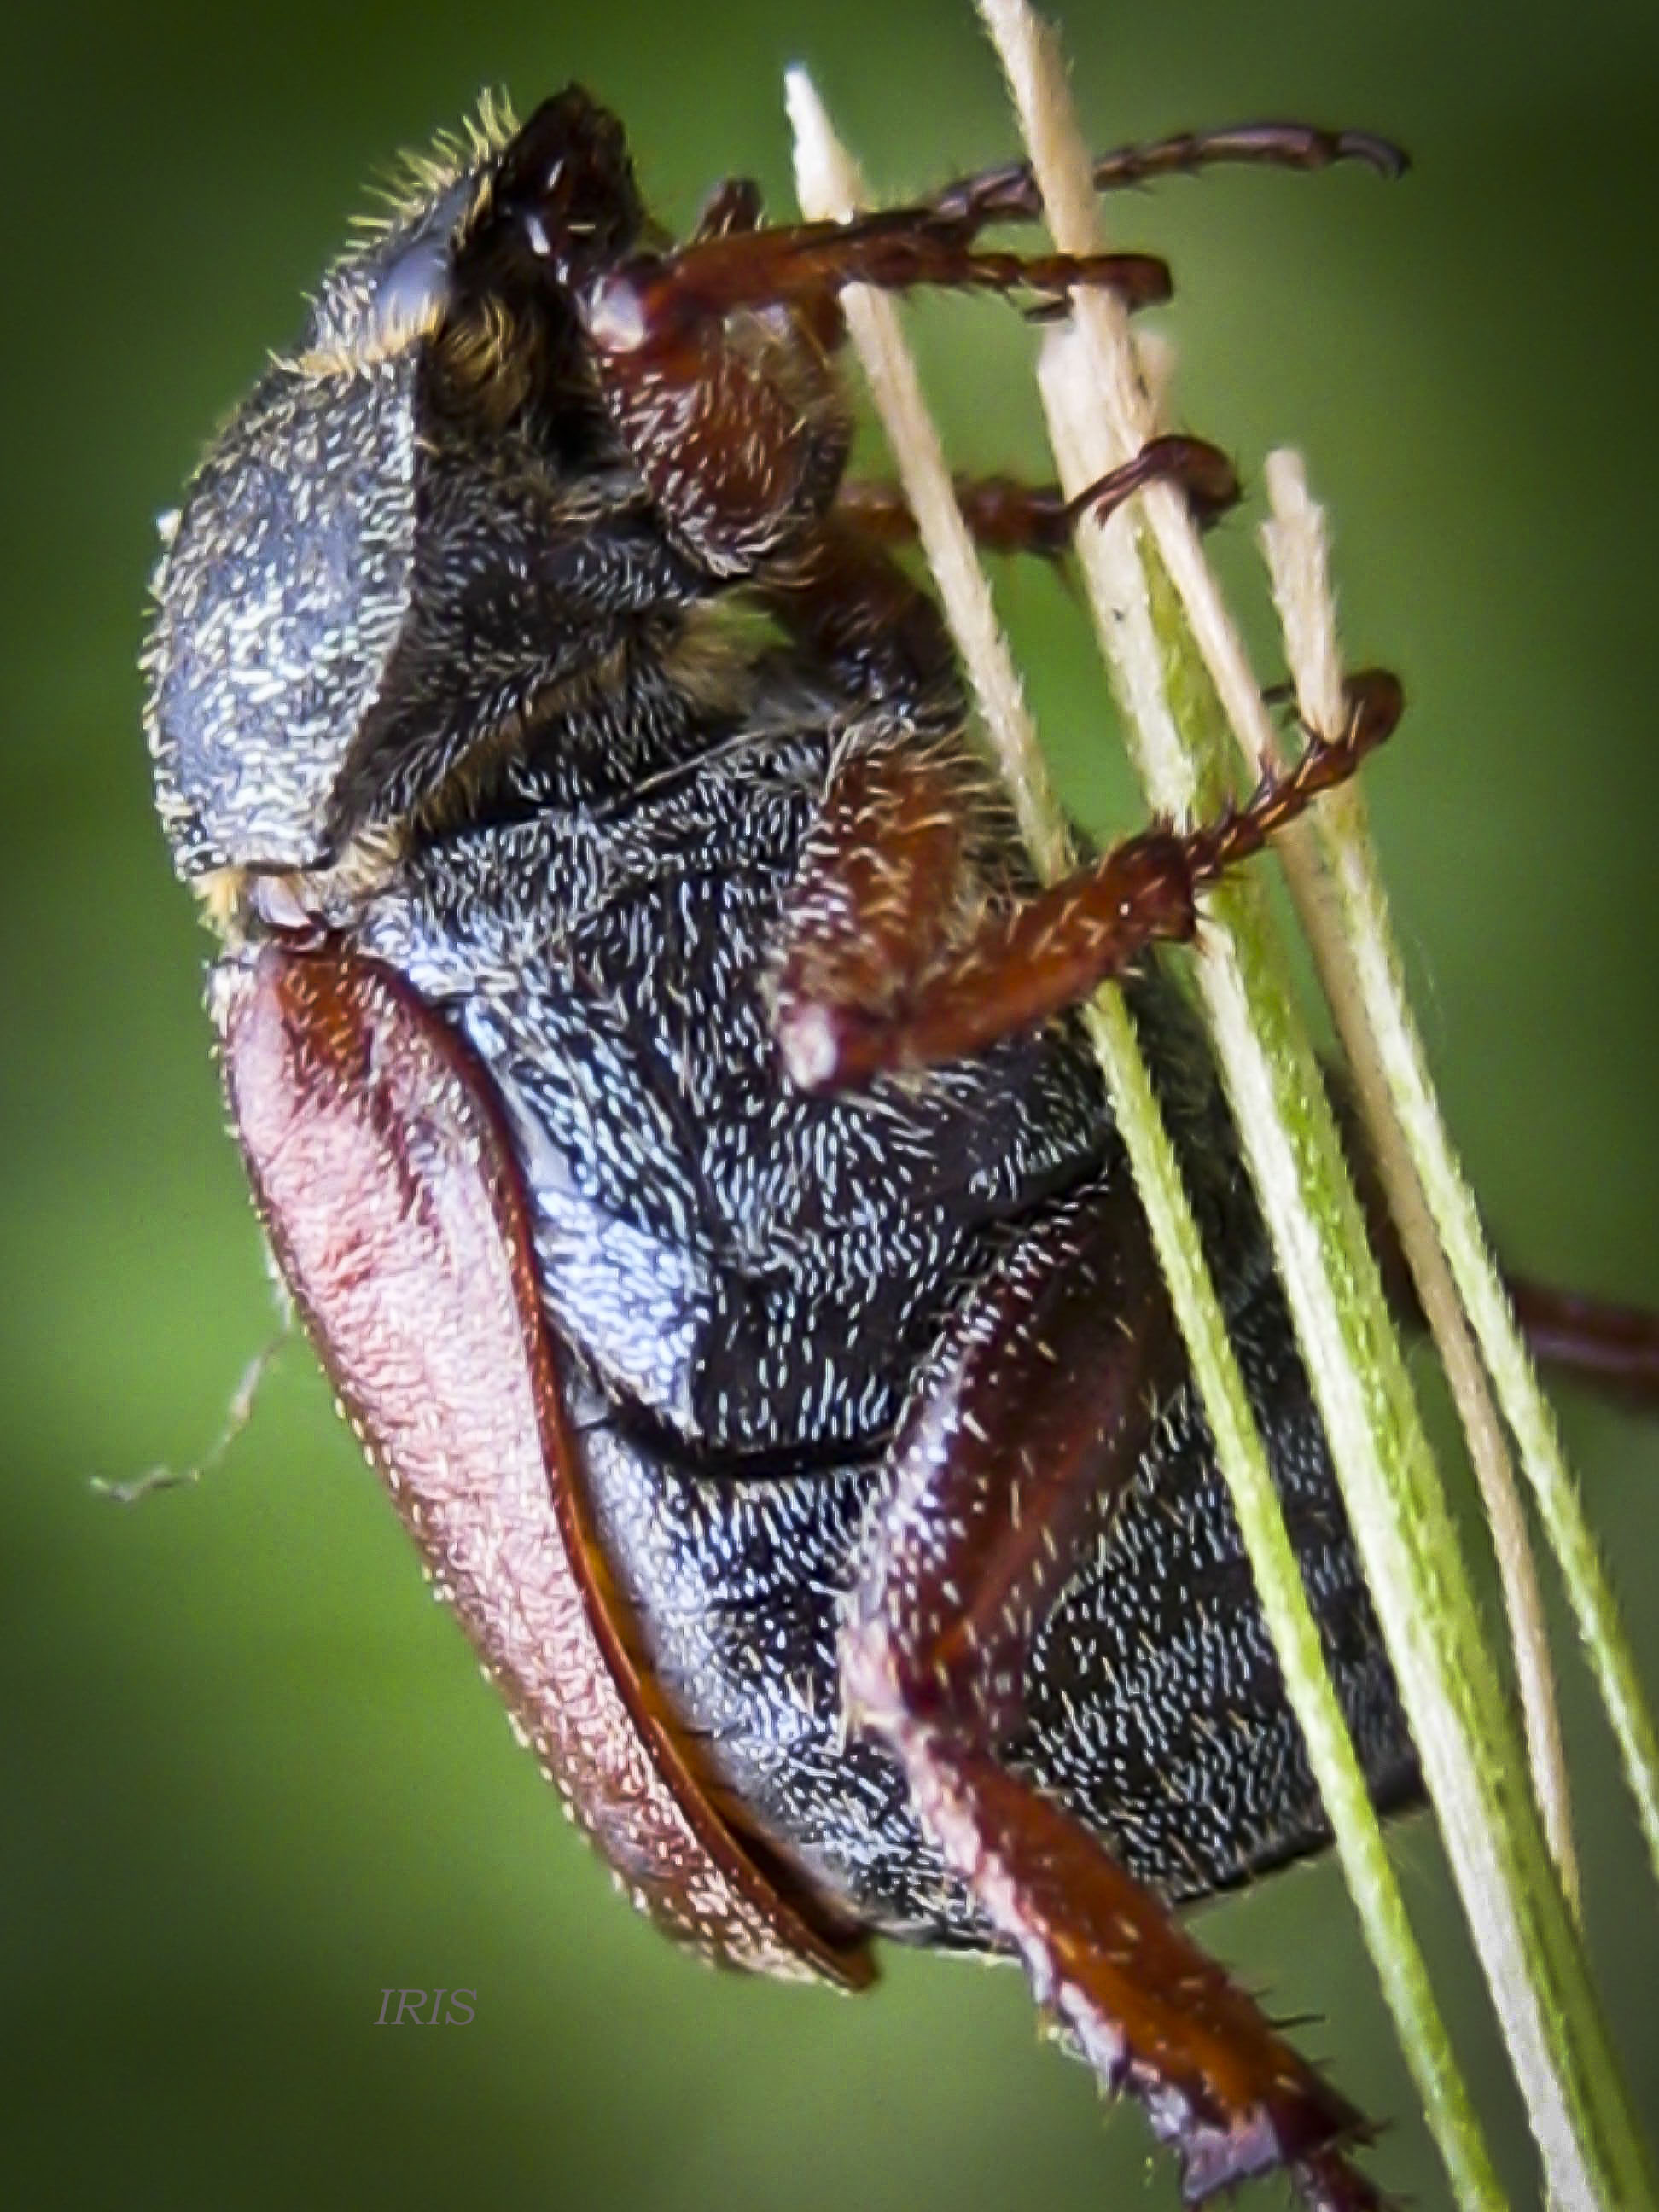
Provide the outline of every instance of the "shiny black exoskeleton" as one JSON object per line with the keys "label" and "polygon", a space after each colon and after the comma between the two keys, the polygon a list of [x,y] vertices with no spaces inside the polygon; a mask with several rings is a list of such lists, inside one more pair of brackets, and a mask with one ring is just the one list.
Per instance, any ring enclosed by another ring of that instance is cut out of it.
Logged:
{"label": "shiny black exoskeleton", "polygon": [[[975,754],[957,678],[927,599],[834,516],[847,425],[830,365],[835,291],[810,304],[782,287],[726,315],[724,351],[629,352],[660,267],[614,122],[573,92],[516,131],[497,115],[420,170],[386,227],[328,275],[295,356],[276,361],[194,478],[158,577],[149,725],[163,822],[227,940],[222,984],[274,945],[388,970],[463,1046],[501,1120],[529,1205],[538,1294],[559,1357],[599,1541],[664,1704],[740,1828],[855,1925],[936,1944],[1004,1948],[1008,1940],[941,1848],[890,1744],[848,1728],[842,1635],[876,1559],[890,1451],[936,1391],[990,1285],[1018,1285],[1024,1255],[1064,1255],[1127,1196],[1127,1166],[1094,1061],[1064,1018],[939,1065],[815,1092],[779,1042],[780,974],[802,916],[799,890],[854,763],[896,759],[927,773],[962,840],[950,926],[964,929],[1033,889],[1007,811]],[[1179,1369],[1157,1368],[1157,1394],[1054,1588],[1041,1590],[1004,1762],[1165,1899],[1194,1898],[1318,1844],[1326,1831],[1193,1388]],[[1130,984],[1345,1707],[1379,1799],[1412,1795],[1416,1767],[1288,1322],[1207,1060],[1175,981],[1149,968]],[[1248,2111],[1224,2118],[1229,2179],[1267,2155]],[[959,216],[932,216],[917,234],[943,266],[964,254]],[[1169,2131],[1224,2126],[1183,2089],[1159,2106]],[[716,244],[758,216],[735,191],[708,228]]]}
{"label": "shiny black exoskeleton", "polygon": [[[1068,1193],[1127,1174],[1092,1059],[1064,1027],[923,1079],[885,1079],[860,1096],[807,1098],[789,1082],[769,1035],[763,981],[817,797],[854,704],[824,695],[820,672],[775,664],[716,714],[659,708],[663,749],[685,763],[632,797],[572,803],[568,777],[582,738],[550,715],[516,770],[514,795],[410,853],[352,923],[353,941],[408,977],[477,1050],[507,1109],[536,1202],[544,1296],[582,1380],[578,1410],[607,1547],[648,1628],[653,1663],[675,1705],[767,1828],[881,1928],[932,1940],[974,1941],[974,1917],[915,1822],[902,1777],[878,1749],[842,1740],[835,1648],[881,1453],[946,1315],[1008,1243],[1068,1204]],[[1176,1897],[1198,1894],[1316,1844],[1323,1824],[1200,1415],[1188,1389],[1167,1403],[1130,1500],[1057,1607],[1045,1633],[1018,1762],[1088,1819],[1138,1875]],[[1237,1339],[1346,1706],[1378,1791],[1395,1798],[1411,1787],[1412,1759],[1304,1376],[1204,1059],[1171,983],[1151,977],[1137,994],[1235,1309]],[[538,799],[536,763],[544,744],[553,766]]]}
{"label": "shiny black exoskeleton", "polygon": [[[661,516],[582,368],[573,313],[538,309],[544,351],[474,313],[477,260],[499,258],[477,185],[506,137],[487,133],[326,284],[296,361],[276,362],[196,480],[161,576],[151,726],[164,811],[185,872],[211,883],[235,946],[317,927],[394,969],[469,1042],[504,1104],[533,1200],[544,1307],[565,1347],[602,1532],[673,1708],[765,1832],[873,1924],[926,1940],[975,1942],[983,1925],[918,1826],[896,1766],[842,1727],[835,1651],[884,1449],[950,1315],[1012,1243],[1127,1168],[1093,1062],[1063,1022],[953,1066],[812,1097],[790,1080],[772,1036],[769,1000],[785,902],[837,760],[888,734],[945,758],[976,821],[976,875],[988,899],[1028,880],[1012,830],[974,766],[954,675],[935,664],[873,690],[866,660],[798,633],[756,649],[732,633],[727,611],[785,562],[727,581]],[[1074,1808],[1138,1875],[1171,1896],[1194,1896],[1316,1844],[1323,1824],[1193,1391],[1182,1386],[1164,1402],[1134,1483],[1046,1622],[1013,1763]],[[1346,1705],[1380,1796],[1408,1792],[1413,1763],[1307,1389],[1205,1058],[1172,983],[1149,974],[1136,993]]]}

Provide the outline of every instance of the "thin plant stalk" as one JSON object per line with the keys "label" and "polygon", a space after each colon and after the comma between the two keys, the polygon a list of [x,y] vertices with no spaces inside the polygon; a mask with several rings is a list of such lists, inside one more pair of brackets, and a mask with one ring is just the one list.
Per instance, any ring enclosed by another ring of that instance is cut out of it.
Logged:
{"label": "thin plant stalk", "polygon": [[[1358,1544],[1457,1884],[1539,2145],[1547,2188],[1562,2204],[1652,2204],[1653,2179],[1562,1891],[1544,1841],[1496,1671],[1486,1651],[1457,1535],[1408,1382],[1310,1044],[1291,1009],[1289,981],[1255,886],[1241,882],[1213,896],[1198,981]],[[1260,690],[1206,566],[1186,507],[1170,487],[1153,487],[1139,508],[1086,535],[1081,550],[1101,639],[1128,714],[1131,744],[1155,805],[1179,817],[1214,799],[1231,719],[1244,731],[1266,716]],[[1078,296],[1072,331],[1049,340],[1041,380],[1064,484],[1078,489],[1145,441],[1152,415],[1121,309],[1104,294]],[[1051,44],[1020,0],[980,0],[1014,94],[1057,245],[1070,252],[1097,249],[1098,227],[1089,165]],[[1127,544],[1141,581],[1126,605],[1124,574],[1109,565]],[[1135,613],[1150,647],[1143,668],[1124,650]]]}
{"label": "thin plant stalk", "polygon": [[[1346,1037],[1344,999],[1354,1027],[1374,1040],[1371,1068],[1355,1063],[1357,1079],[1387,1091],[1372,1119],[1384,1170],[1396,1154],[1433,1226],[1465,1310],[1470,1315],[1551,1540],[1593,1671],[1609,1714],[1654,1871],[1659,1875],[1659,1746],[1618,1605],[1565,1462],[1553,1413],[1538,1381],[1433,1093],[1420,1035],[1410,1010],[1375,850],[1366,832],[1363,795],[1352,788],[1321,813],[1314,830],[1324,856],[1346,957],[1333,1000]],[[1321,582],[1326,560],[1322,517],[1309,497],[1299,462],[1290,455],[1273,455],[1267,472],[1275,520],[1263,529],[1304,714],[1316,727],[1330,686],[1323,673],[1335,650],[1328,588]]]}
{"label": "thin plant stalk", "polygon": [[[1338,1700],[1268,1464],[1176,1162],[1121,993],[1109,987],[1085,1010],[1089,1036],[1105,1073],[1262,1595],[1263,1606],[1349,1881],[1436,2138],[1461,2205],[1497,2208],[1504,2200],[1455,2062]],[[1045,879],[1062,874],[1073,860],[1071,842],[1054,796],[1012,657],[994,616],[988,585],[955,501],[945,463],[890,301],[855,287],[842,303],[950,620],[1033,854]],[[788,87],[801,205],[809,216],[843,219],[866,199],[862,185],[803,71],[793,71]]]}
{"label": "thin plant stalk", "polygon": [[[1354,783],[1315,822],[1296,824],[1279,847],[1297,912],[1341,1041],[1370,1147],[1419,1301],[1447,1375],[1492,1535],[1516,1666],[1534,1787],[1549,1846],[1576,1917],[1580,1914],[1580,1882],[1548,1633],[1524,1511],[1491,1385],[1395,1108],[1378,1039],[1389,1010],[1369,1008],[1351,945],[1364,921],[1349,889],[1337,891],[1331,876],[1350,879],[1352,864],[1340,848],[1352,843],[1376,895],[1370,915],[1389,971],[1398,978],[1361,787]],[[1269,455],[1266,472],[1272,516],[1260,533],[1304,726],[1325,732],[1340,728],[1350,709],[1345,695],[1324,515],[1310,496],[1300,456],[1283,451]],[[1252,765],[1257,774],[1280,766],[1277,750]],[[1410,1022],[1402,996],[1397,1009]]]}
{"label": "thin plant stalk", "polygon": [[1565,1457],[1554,1414],[1544,1394],[1486,1240],[1476,1204],[1450,1145],[1387,929],[1387,908],[1368,847],[1343,837],[1331,860],[1332,878],[1350,921],[1358,988],[1388,1074],[1390,1101],[1496,1389],[1500,1407],[1513,1434],[1610,1721],[1654,1873],[1659,1878],[1659,1742],[1618,1603]]}

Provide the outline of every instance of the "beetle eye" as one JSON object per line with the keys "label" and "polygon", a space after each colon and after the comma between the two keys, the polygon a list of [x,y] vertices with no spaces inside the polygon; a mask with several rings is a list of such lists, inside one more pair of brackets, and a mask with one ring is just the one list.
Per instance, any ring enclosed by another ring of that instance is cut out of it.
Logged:
{"label": "beetle eye", "polygon": [[362,352],[379,358],[401,350],[411,339],[430,332],[442,318],[452,297],[453,282],[447,234],[430,229],[407,246],[384,270],[367,305],[360,344]]}
{"label": "beetle eye", "polygon": [[301,356],[302,365],[322,372],[368,366],[395,356],[437,328],[452,303],[455,289],[452,243],[471,185],[460,179],[438,197],[414,228],[382,241],[375,252],[343,260],[331,272],[315,301]]}

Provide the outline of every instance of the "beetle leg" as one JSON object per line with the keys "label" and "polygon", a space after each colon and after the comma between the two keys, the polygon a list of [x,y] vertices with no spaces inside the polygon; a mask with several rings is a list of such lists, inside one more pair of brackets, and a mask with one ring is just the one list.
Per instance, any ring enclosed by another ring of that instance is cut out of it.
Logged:
{"label": "beetle leg", "polygon": [[[1153,481],[1176,481],[1187,494],[1201,526],[1213,521],[1238,499],[1240,487],[1231,460],[1217,447],[1195,438],[1170,434],[1154,438],[1137,454],[1069,498],[1055,485],[1035,485],[1003,475],[953,480],[956,501],[975,543],[988,551],[1055,557],[1069,551],[1079,520],[1088,513],[1103,520],[1130,495]],[[886,543],[914,544],[918,527],[902,487],[891,482],[865,479],[844,482],[836,495],[834,514]]]}
{"label": "beetle leg", "polygon": [[1104,2083],[1139,2098],[1156,2133],[1178,2150],[1189,2201],[1279,2165],[1290,2165],[1314,2203],[1359,2208],[1378,2199],[1340,2154],[1367,2132],[1359,2115],[1272,2028],[1253,2001],[1192,1942],[1155,1894],[1127,1874],[1068,1811],[1001,1761],[1025,1709],[1025,1668],[1042,1623],[1127,1493],[1152,1428],[1183,1371],[1179,1341],[1139,1205],[1127,1180],[1087,1189],[1012,1245],[996,1273],[962,1306],[902,1418],[890,1455],[867,1565],[853,1600],[841,1662],[848,1720],[885,1741],[904,1766],[922,1823]]}
{"label": "beetle leg", "polygon": [[[855,521],[834,514],[814,528],[787,562],[775,564],[760,587],[761,599],[810,662],[823,672],[854,712],[866,711],[890,729],[895,723],[933,722],[952,731],[960,729],[965,708],[953,646],[938,605],[880,542]],[[903,768],[896,764],[895,781],[902,781]]]}
{"label": "beetle leg", "polygon": [[[851,440],[830,359],[842,337],[837,290],[860,280],[896,289],[926,283],[1033,289],[1054,298],[1080,283],[1113,284],[1135,304],[1168,295],[1167,270],[1142,257],[976,254],[957,226],[918,225],[883,214],[854,221],[765,229],[728,228],[660,258],[639,258],[597,279],[582,301],[592,360],[614,428],[633,458],[667,526],[715,576],[750,575],[769,556],[797,546],[832,502]],[[797,343],[780,349],[774,329],[756,343],[755,316],[787,317]]]}
{"label": "beetle leg", "polygon": [[600,352],[615,358],[671,356],[698,327],[737,312],[814,306],[824,296],[857,283],[899,292],[923,287],[1033,293],[1054,300],[1081,288],[1110,289],[1132,308],[1159,304],[1170,297],[1170,270],[1156,257],[1131,252],[1026,254],[973,246],[973,223],[941,216],[927,209],[899,208],[860,214],[849,221],[805,222],[702,237],[665,256],[640,256],[597,279],[586,294],[583,319]]}
{"label": "beetle leg", "polygon": [[[1504,1280],[1515,1315],[1533,1357],[1540,1364],[1633,1404],[1659,1410],[1659,1313],[1561,1289],[1504,1269]],[[1327,1081],[1387,1295],[1396,1311],[1419,1329],[1424,1322],[1412,1272],[1363,1121],[1341,1072],[1327,1068]]]}
{"label": "beetle leg", "polygon": [[1536,1358],[1612,1393],[1659,1407],[1659,1314],[1566,1291],[1526,1278],[1509,1276],[1505,1279],[1516,1317]]}
{"label": "beetle leg", "polygon": [[[842,485],[830,516],[758,586],[769,610],[835,679],[842,696],[865,701],[890,720],[898,715],[961,721],[960,689],[955,655],[936,604],[890,556],[884,542],[914,537],[915,522],[898,486],[867,483]],[[1191,500],[1200,523],[1212,519],[1237,495],[1237,476],[1226,455],[1205,441],[1178,434],[1155,438],[1139,453],[1068,499],[1056,489],[1025,486],[1004,477],[959,483],[957,490],[969,528],[981,542],[1003,550],[1056,555],[1069,544],[1077,523],[1086,514],[1102,520],[1133,494],[1156,480],[1177,483]]]}
{"label": "beetle leg", "polygon": [[[737,579],[750,575],[774,555],[801,540],[830,506],[846,462],[852,432],[830,359],[842,335],[835,296],[825,290],[813,308],[791,311],[798,343],[781,349],[774,331],[756,343],[753,331],[732,331],[717,319],[696,320],[665,346],[608,346],[598,334],[590,356],[613,428],[635,463],[666,530],[713,577]],[[724,235],[690,252],[735,250],[767,234]]]}
{"label": "beetle leg", "polygon": [[912,743],[851,753],[836,771],[828,802],[801,857],[787,904],[781,954],[773,986],[774,1024],[795,1080],[810,1075],[815,1028],[824,1006],[851,1002],[882,1018],[898,1019],[925,972],[937,960],[965,878],[971,758],[954,745],[922,749]]}
{"label": "beetle leg", "polygon": [[[991,774],[959,740],[963,707],[954,654],[938,607],[855,517],[833,516],[813,534],[804,551],[767,582],[764,600],[811,659],[832,673],[838,693],[868,708],[877,736],[856,732],[837,763],[786,902],[773,994],[775,1025],[798,1082],[837,1079],[815,1073],[818,1054],[839,1026],[860,1024],[884,1035],[902,1028],[952,950],[980,921],[984,873],[973,865],[1006,835],[1006,804]],[[1181,459],[1189,441],[1169,440],[1088,490],[1077,505],[1120,498]]]}
{"label": "beetle leg", "polygon": [[[957,506],[977,546],[998,553],[1026,553],[1054,559],[1068,551],[1074,522],[1066,496],[1056,484],[1035,485],[1001,474],[975,478],[956,477],[952,486]],[[901,485],[887,479],[848,479],[837,492],[834,514],[885,544],[912,544],[918,539],[918,524]]]}
{"label": "beetle leg", "polygon": [[[1364,161],[1388,180],[1400,178],[1409,166],[1408,156],[1390,142],[1369,132],[1331,130],[1291,122],[1264,122],[1170,137],[1114,149],[1096,158],[1091,168],[1096,189],[1103,193],[1219,164],[1251,164],[1313,172],[1350,159]],[[996,222],[1042,219],[1042,200],[1029,163],[1014,162],[966,176],[943,187],[924,204],[927,210],[980,227]]]}
{"label": "beetle leg", "polygon": [[[1333,739],[1313,738],[1292,766],[1263,779],[1249,799],[1210,823],[1184,832],[1158,825],[1120,843],[1095,862],[1030,897],[988,911],[969,935],[885,1004],[863,1005],[854,989],[842,995],[832,973],[817,996],[781,994],[776,1029],[790,1073],[803,1087],[822,1089],[860,1081],[882,1070],[924,1066],[973,1054],[1076,1005],[1101,982],[1121,975],[1156,941],[1188,941],[1197,931],[1199,896],[1304,811],[1317,795],[1352,776],[1365,755],[1391,733],[1401,708],[1401,690],[1393,678],[1371,671],[1350,680],[1354,711],[1346,731]],[[807,955],[791,944],[782,968],[786,980],[804,970]],[[825,817],[835,826],[837,805],[833,787]],[[888,774],[902,774],[902,761],[891,756]]]}

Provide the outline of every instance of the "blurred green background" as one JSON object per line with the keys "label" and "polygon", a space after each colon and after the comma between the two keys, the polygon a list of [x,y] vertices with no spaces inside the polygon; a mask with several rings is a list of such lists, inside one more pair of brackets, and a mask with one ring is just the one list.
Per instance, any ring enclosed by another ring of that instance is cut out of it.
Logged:
{"label": "blurred green background", "polygon": [[[153,531],[210,427],[277,343],[374,168],[500,80],[525,104],[575,75],[619,107],[655,204],[679,222],[722,172],[751,170],[787,204],[781,69],[805,58],[875,179],[896,191],[1006,155],[1012,143],[991,58],[959,0],[468,8],[26,4],[0,32],[8,327],[0,360],[6,550],[0,693],[11,777],[3,838],[0,1389],[7,1480],[0,1638],[7,1774],[0,1824],[6,2195],[22,2205],[347,2206],[944,2207],[1000,2212],[1175,2201],[1135,2117],[1103,2118],[1087,2078],[1038,2043],[1016,1978],[894,1955],[884,1990],[864,2003],[711,1978],[675,1956],[617,1903],[505,1727],[301,1352],[292,1354],[229,1464],[205,1484],[123,1512],[87,1482],[199,1452],[271,1316],[258,1243],[217,1100],[198,994],[204,947],[150,819],[134,665]],[[1654,1144],[1656,904],[1654,276],[1659,13],[1650,0],[1453,10],[1425,0],[1146,0],[1062,10],[1081,101],[1102,143],[1188,124],[1285,112],[1393,131],[1419,159],[1409,184],[1223,173],[1116,205],[1114,234],[1173,258],[1182,417],[1258,470],[1271,445],[1294,440],[1334,511],[1350,645],[1401,670],[1413,711],[1369,784],[1450,1115],[1505,1243],[1538,1271],[1632,1296],[1658,1297],[1659,1150]],[[1301,1870],[1206,1916],[1205,1933],[1285,2011],[1324,2015],[1309,2036],[1368,2111],[1395,2119],[1376,2169],[1424,2207],[1444,2197],[1334,1874]],[[1658,1933],[1595,1712],[1572,1672],[1566,1690],[1595,1948],[1639,2101],[1659,2109]],[[921,317],[939,407],[963,465],[1042,467],[1018,321],[997,306],[945,303]],[[1002,586],[1074,804],[1098,828],[1127,815],[1081,623],[1052,579],[1008,571]],[[1659,1432],[1576,1398],[1563,1413],[1653,1680]],[[1425,1823],[1402,1832],[1401,1856],[1520,2200],[1531,2168]],[[474,2023],[424,2033],[373,2027],[384,1986],[476,1989]],[[1221,558],[1261,620],[1251,507],[1221,534]]]}

